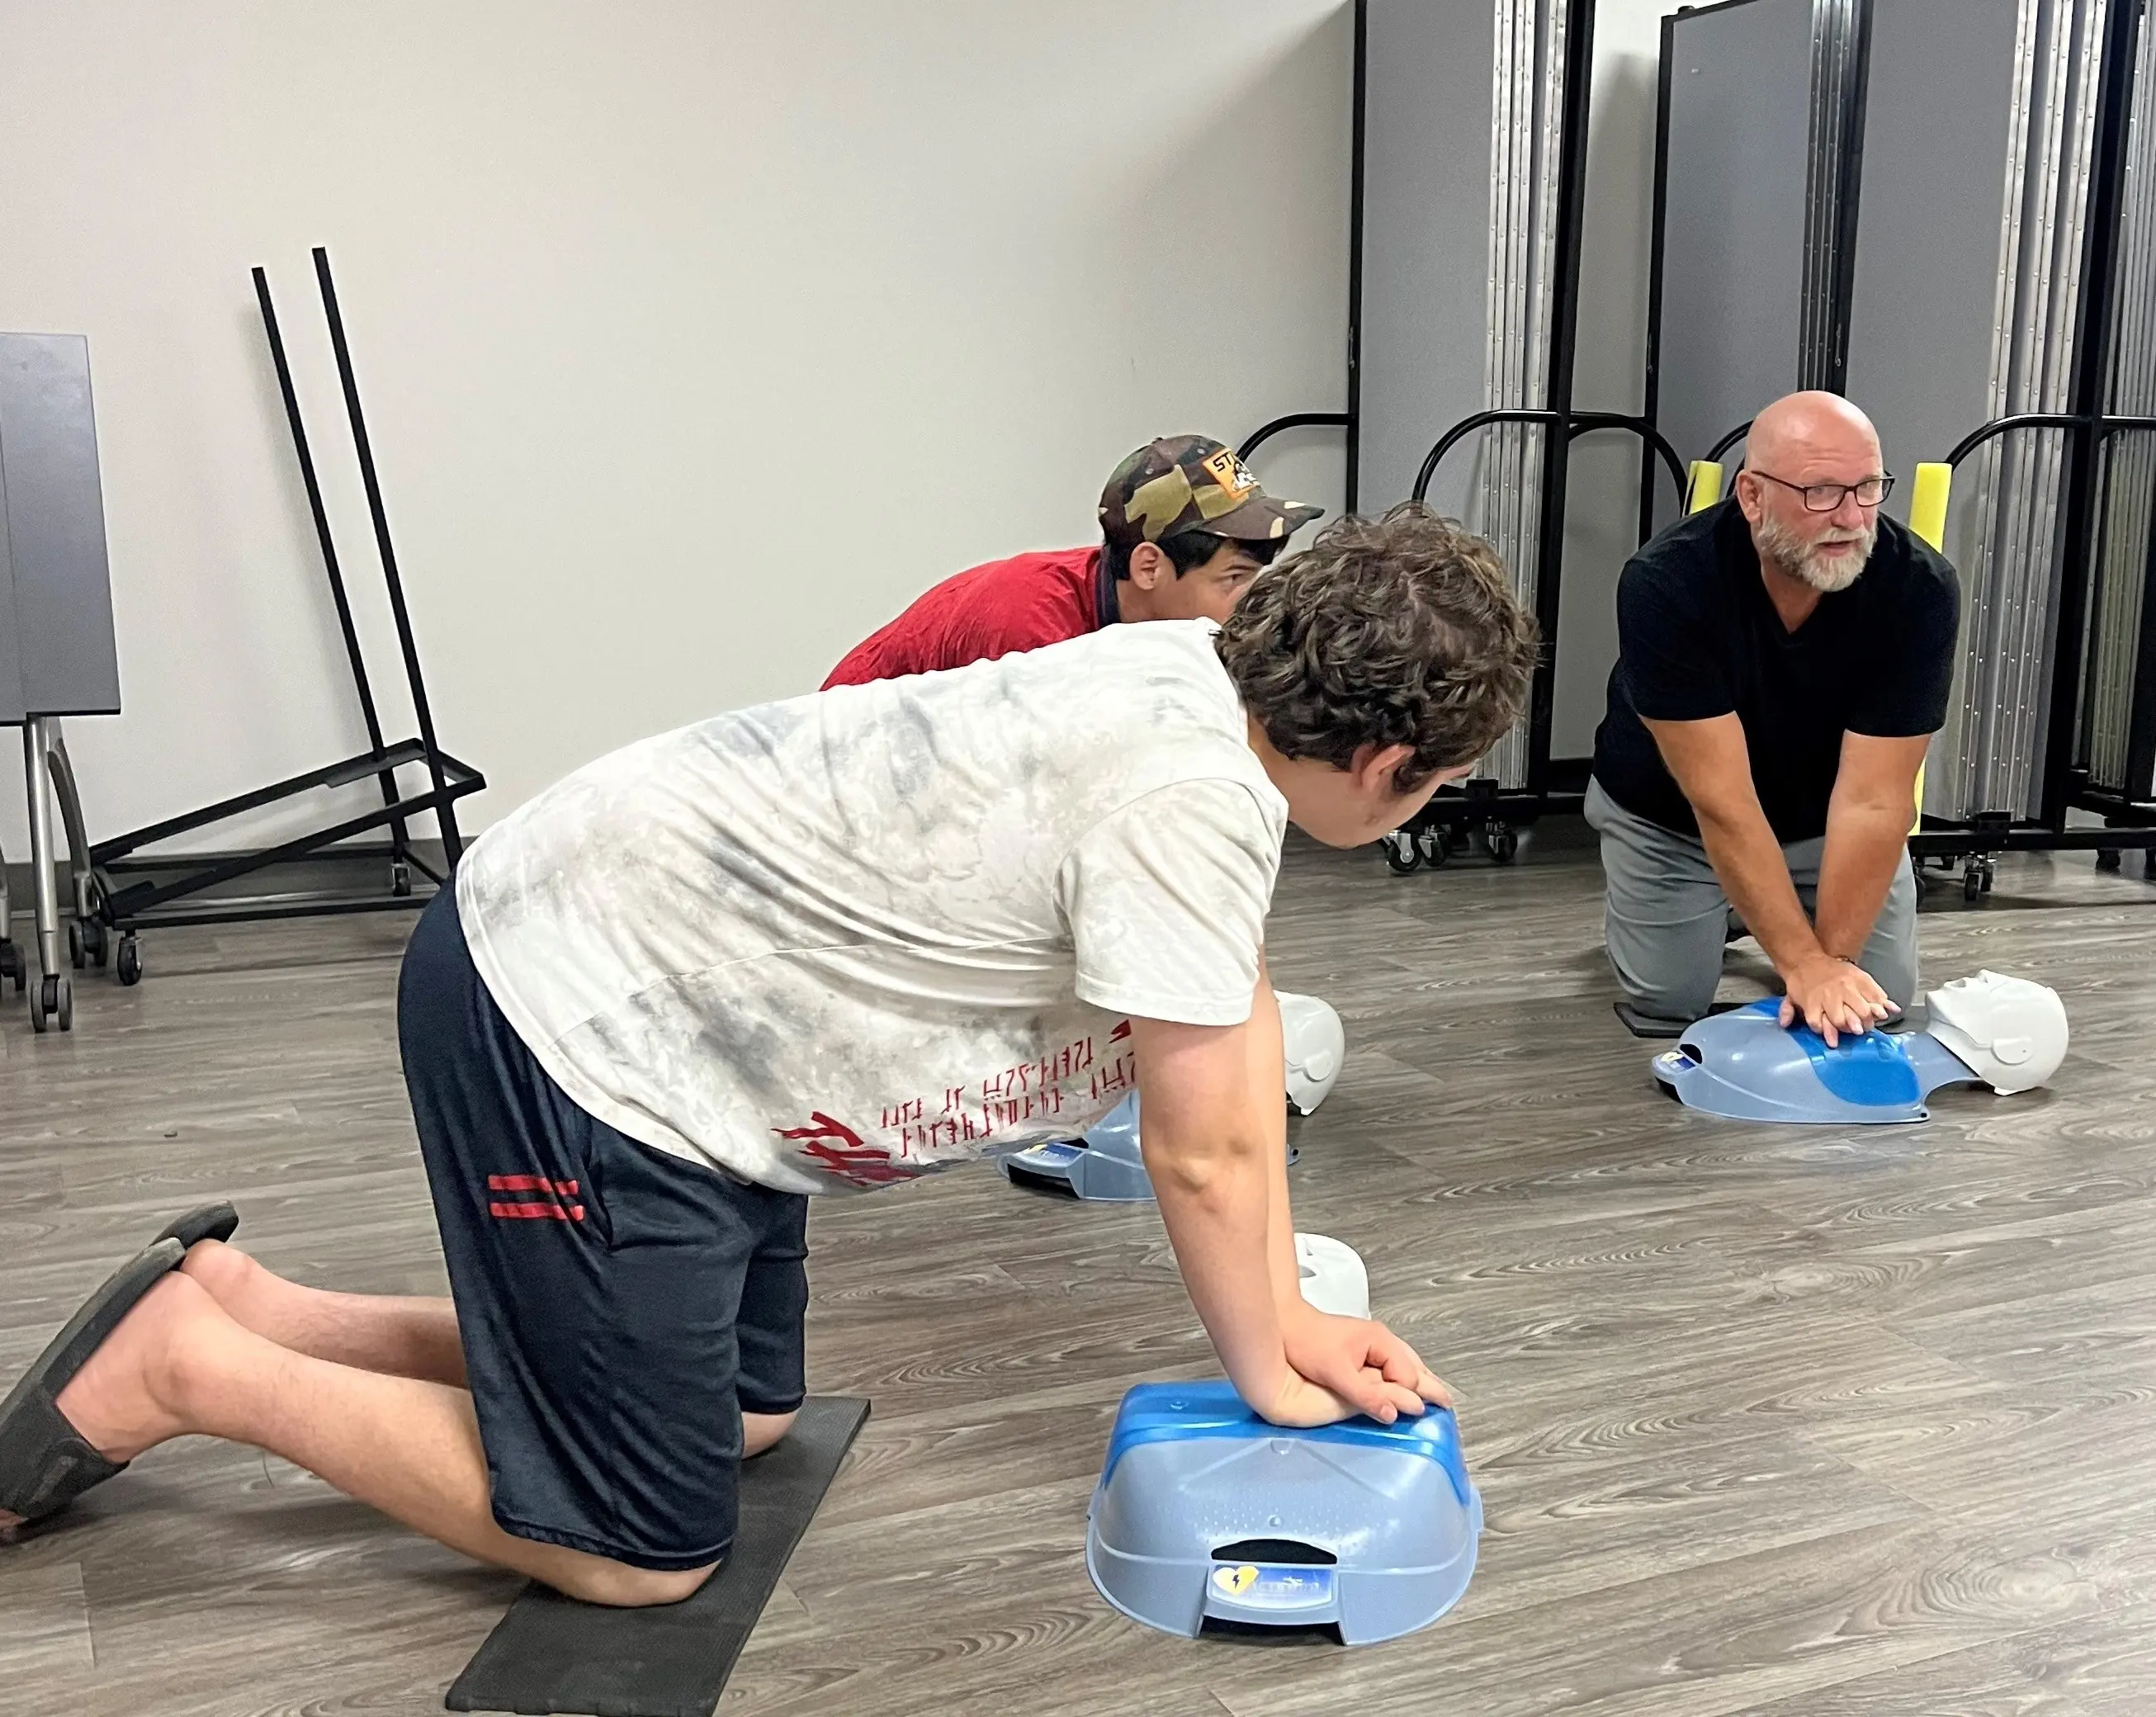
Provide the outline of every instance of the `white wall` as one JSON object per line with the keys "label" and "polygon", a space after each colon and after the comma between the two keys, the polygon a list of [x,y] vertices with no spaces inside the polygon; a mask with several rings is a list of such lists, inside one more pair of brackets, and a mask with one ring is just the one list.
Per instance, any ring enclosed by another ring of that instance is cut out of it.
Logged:
{"label": "white wall", "polygon": [[[477,827],[603,748],[721,708],[810,689],[841,652],[936,578],[995,553],[1088,539],[1100,482],[1124,451],[1157,434],[1196,429],[1232,440],[1283,410],[1338,408],[1343,392],[1351,28],[1343,0],[372,0],[367,6],[172,0],[0,1],[0,326],[85,332],[91,343],[126,714],[71,727],[94,835],[133,825],[356,752],[364,743],[253,302],[248,265],[269,265],[392,730],[411,731],[306,250],[330,245],[444,743],[485,769],[494,787],[465,815]],[[1337,436],[1305,434],[1260,460],[1270,487],[1338,506]],[[19,759],[0,759],[0,839],[22,856]]]}

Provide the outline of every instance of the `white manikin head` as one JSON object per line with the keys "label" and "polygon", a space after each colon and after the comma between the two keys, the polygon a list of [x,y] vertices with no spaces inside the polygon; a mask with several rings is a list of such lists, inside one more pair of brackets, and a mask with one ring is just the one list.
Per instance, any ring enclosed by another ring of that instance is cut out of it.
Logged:
{"label": "white manikin head", "polygon": [[1928,997],[1929,1032],[1998,1093],[2010,1094],[2043,1086],[2061,1063],[2068,1044],[2068,1026],[2062,1002],[2055,990],[2033,981],[1985,970],[1931,991]]}
{"label": "white manikin head", "polygon": [[1287,1098],[1299,1114],[1312,1113],[1324,1099],[1337,1078],[1344,1057],[1344,1029],[1337,1012],[1327,1003],[1316,997],[1276,992],[1281,1017]]}

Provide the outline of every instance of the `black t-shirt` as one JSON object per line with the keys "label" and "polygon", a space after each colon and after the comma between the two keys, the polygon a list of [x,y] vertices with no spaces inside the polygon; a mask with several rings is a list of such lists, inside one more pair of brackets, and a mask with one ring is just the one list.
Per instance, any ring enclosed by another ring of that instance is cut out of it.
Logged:
{"label": "black t-shirt", "polygon": [[1672,831],[1697,836],[1697,817],[1640,720],[1688,721],[1737,713],[1745,731],[1756,791],[1770,825],[1784,844],[1823,835],[1845,732],[1884,738],[1927,736],[1943,727],[1953,676],[1959,614],[1958,583],[1951,563],[1896,521],[1879,517],[1875,551],[1848,589],[1825,596],[1796,632],[1787,631],[1764,586],[1748,523],[1732,499],[1682,519],[1643,547],[1625,567],[1618,586],[1619,658],[1609,680],[1606,716],[1597,733],[1594,774],[1618,805]]}

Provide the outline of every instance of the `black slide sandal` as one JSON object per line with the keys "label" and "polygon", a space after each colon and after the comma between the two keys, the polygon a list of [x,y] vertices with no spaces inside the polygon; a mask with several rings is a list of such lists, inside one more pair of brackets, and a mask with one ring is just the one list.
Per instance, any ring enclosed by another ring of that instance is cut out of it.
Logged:
{"label": "black slide sandal", "polygon": [[31,1522],[51,1514],[85,1492],[114,1476],[128,1463],[109,1462],[80,1437],[56,1407],[56,1398],[139,1302],[184,1258],[186,1249],[177,1238],[167,1237],[149,1247],[106,1281],[49,1343],[0,1404],[0,1509]]}
{"label": "black slide sandal", "polygon": [[227,1200],[201,1205],[170,1222],[155,1238],[152,1246],[168,1238],[179,1240],[183,1247],[190,1247],[205,1239],[228,1241],[240,1222],[236,1209]]}

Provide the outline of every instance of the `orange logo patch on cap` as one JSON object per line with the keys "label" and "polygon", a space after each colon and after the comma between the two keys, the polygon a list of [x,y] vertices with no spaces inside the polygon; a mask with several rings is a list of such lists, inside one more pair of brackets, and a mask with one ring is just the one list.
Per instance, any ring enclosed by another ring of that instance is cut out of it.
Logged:
{"label": "orange logo patch on cap", "polygon": [[1234,496],[1240,496],[1257,486],[1257,481],[1233,450],[1224,449],[1202,460],[1202,465],[1222,488]]}

